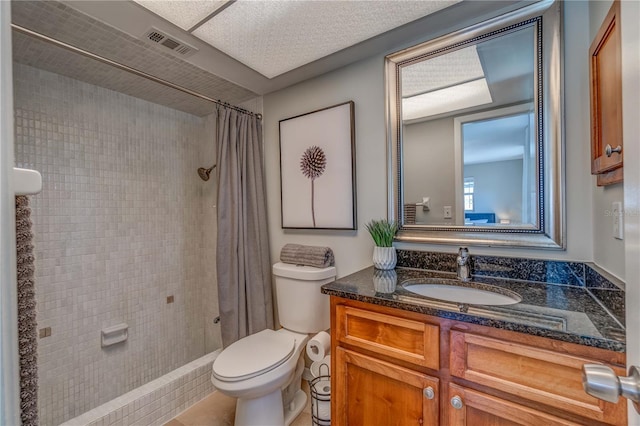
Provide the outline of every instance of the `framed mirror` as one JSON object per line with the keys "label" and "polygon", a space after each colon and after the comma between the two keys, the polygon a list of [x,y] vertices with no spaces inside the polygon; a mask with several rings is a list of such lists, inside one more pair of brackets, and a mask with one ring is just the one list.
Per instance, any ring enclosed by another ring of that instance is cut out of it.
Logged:
{"label": "framed mirror", "polygon": [[529,247],[565,249],[563,145],[561,2],[543,1],[387,56],[385,62],[389,172],[389,217],[399,222],[398,241],[445,244]]}

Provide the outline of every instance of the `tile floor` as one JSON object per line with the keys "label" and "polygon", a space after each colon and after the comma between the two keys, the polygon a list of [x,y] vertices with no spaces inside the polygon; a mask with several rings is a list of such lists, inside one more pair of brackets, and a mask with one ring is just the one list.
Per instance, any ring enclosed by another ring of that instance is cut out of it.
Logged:
{"label": "tile floor", "polygon": [[[191,407],[163,426],[233,426],[235,415],[235,399],[227,396],[219,392],[214,392]],[[309,395],[309,386],[307,381],[303,380],[302,385],[302,389],[306,392],[308,397],[307,404],[303,411],[294,421],[290,426],[311,426],[311,405]]]}

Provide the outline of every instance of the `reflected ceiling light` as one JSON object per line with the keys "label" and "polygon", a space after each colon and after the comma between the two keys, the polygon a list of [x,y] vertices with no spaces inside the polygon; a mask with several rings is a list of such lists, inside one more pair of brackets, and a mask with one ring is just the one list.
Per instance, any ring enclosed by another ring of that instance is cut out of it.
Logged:
{"label": "reflected ceiling light", "polygon": [[460,0],[416,1],[389,1],[385,0],[359,1],[244,1],[240,0],[224,10],[195,30],[192,34],[267,77],[271,78],[306,64],[454,4]]}
{"label": "reflected ceiling light", "polygon": [[440,114],[485,104],[491,103],[492,99],[487,84],[486,79],[482,78],[477,80],[461,84],[403,99],[402,104],[402,119],[406,121],[426,117],[434,116]]}
{"label": "reflected ceiling light", "polygon": [[403,67],[401,71],[402,79],[402,97],[409,97],[466,82],[479,79],[485,76],[477,51],[476,44],[468,47],[438,56],[429,58],[423,61]]}
{"label": "reflected ceiling light", "polygon": [[228,1],[200,0],[134,0],[135,2],[181,28],[187,31],[225,5]]}

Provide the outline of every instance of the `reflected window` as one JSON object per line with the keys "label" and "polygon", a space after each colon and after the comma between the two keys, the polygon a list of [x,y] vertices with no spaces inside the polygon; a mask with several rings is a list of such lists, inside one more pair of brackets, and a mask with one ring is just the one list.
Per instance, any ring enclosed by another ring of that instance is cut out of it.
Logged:
{"label": "reflected window", "polygon": [[474,211],[474,177],[464,177],[464,211]]}

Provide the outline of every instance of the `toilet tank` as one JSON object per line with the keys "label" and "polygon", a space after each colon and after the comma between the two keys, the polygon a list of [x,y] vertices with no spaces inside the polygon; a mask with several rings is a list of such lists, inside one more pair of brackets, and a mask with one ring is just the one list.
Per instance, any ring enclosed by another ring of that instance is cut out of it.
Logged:
{"label": "toilet tank", "polygon": [[330,317],[329,296],[321,293],[321,286],[335,280],[336,271],[335,267],[319,268],[282,263],[277,263],[272,266],[275,279],[278,315],[280,324],[286,329],[301,333],[315,333],[330,328]]}

